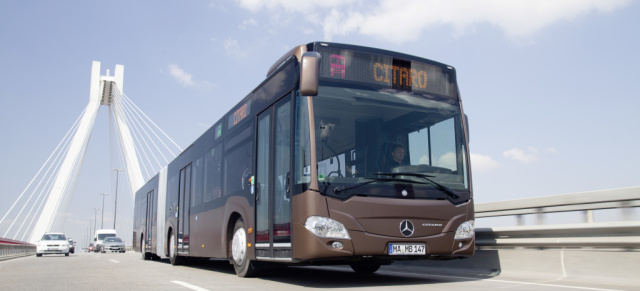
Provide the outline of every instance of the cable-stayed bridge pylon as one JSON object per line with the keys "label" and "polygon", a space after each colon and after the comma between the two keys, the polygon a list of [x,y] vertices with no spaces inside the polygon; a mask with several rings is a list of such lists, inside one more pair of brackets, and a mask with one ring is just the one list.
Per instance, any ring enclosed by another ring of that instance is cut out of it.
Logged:
{"label": "cable-stayed bridge pylon", "polygon": [[132,218],[133,210],[133,197],[140,186],[183,150],[174,142],[123,93],[123,80],[124,66],[116,64],[114,75],[100,75],[100,62],[93,61],[91,72],[89,102],[80,116],[48,159],[18,198],[0,220],[0,237],[35,242],[46,232],[63,231],[70,203],[74,193],[80,171],[99,109],[103,106],[108,107],[112,164],[114,156],[120,157],[129,187],[129,198],[124,200],[124,213],[118,212],[127,218],[121,228],[124,236],[130,235],[132,227]]}

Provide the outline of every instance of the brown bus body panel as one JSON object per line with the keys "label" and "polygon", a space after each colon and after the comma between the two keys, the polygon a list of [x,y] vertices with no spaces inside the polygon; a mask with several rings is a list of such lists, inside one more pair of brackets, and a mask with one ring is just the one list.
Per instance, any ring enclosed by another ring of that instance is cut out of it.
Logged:
{"label": "brown bus body panel", "polygon": [[[457,206],[445,200],[398,199],[356,196],[344,201],[324,196],[314,192],[308,192],[294,197],[294,234],[295,238],[293,248],[294,261],[311,261],[334,258],[358,260],[365,256],[391,260],[398,259],[423,259],[429,256],[469,256],[474,254],[475,238],[464,240],[454,240],[455,231],[461,223],[473,219],[473,200]],[[339,221],[347,228],[351,239],[329,239],[317,237],[305,228],[304,223],[306,219],[302,214],[321,216],[322,199],[324,199],[329,213],[328,217]],[[426,243],[426,256],[414,257],[397,257],[388,255],[388,243]],[[414,233],[408,237],[401,234],[400,223],[404,220],[410,220],[415,227]],[[332,242],[342,242],[343,249],[332,248]],[[299,209],[306,205],[315,209]]]}

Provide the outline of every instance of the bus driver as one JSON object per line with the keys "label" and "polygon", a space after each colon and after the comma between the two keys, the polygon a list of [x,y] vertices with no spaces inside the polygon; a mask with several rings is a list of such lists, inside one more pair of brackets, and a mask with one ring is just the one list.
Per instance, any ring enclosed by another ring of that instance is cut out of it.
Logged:
{"label": "bus driver", "polygon": [[402,166],[400,165],[405,165],[404,161],[405,155],[405,150],[403,146],[398,144],[394,146],[392,151],[391,152],[391,158],[392,158],[388,166],[389,166],[389,170],[395,167]]}

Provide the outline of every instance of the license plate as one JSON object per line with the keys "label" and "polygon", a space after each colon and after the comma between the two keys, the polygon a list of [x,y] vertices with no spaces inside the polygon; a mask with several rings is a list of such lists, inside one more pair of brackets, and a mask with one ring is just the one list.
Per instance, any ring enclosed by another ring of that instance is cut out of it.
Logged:
{"label": "license plate", "polygon": [[426,248],[425,244],[421,243],[389,243],[389,255],[426,255]]}

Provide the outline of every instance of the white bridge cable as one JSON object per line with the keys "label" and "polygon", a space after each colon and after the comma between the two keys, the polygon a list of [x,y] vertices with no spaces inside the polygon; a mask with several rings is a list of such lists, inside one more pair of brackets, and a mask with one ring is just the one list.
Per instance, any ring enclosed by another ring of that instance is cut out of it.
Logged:
{"label": "white bridge cable", "polygon": [[[133,108],[138,110],[134,111],[138,117],[138,119],[142,121],[147,128],[153,133],[157,140],[159,140],[167,151],[174,157],[183,151],[181,147],[180,147],[169,137],[147,116],[141,111],[137,107],[125,94],[124,97],[124,101],[128,103],[130,107],[133,106]],[[156,130],[160,131],[164,136],[167,139],[172,143],[178,151],[174,154],[174,149],[168,146],[164,141],[156,132]],[[153,127],[150,126],[145,120],[145,119],[152,123]],[[160,153],[162,153],[161,149],[157,148]],[[165,156],[165,160],[167,163],[169,162]],[[144,116],[140,116],[140,112],[142,115]]]}
{"label": "white bridge cable", "polygon": [[86,107],[76,120],[72,126],[67,132],[63,138],[59,143],[51,154],[26,187],[13,204],[7,212],[0,221],[0,226],[4,220],[11,211],[26,192],[42,171],[46,166],[50,160],[56,153],[59,148],[65,141],[70,134],[70,133],[74,132],[80,119],[86,110]]}
{"label": "white bridge cable", "polygon": [[[61,145],[64,145],[63,149],[69,148],[69,142],[71,139],[71,133],[76,132],[80,120],[86,111],[86,107],[73,124],[59,143],[35,175],[0,221],[0,227],[7,216],[11,213],[13,209],[22,199],[24,195],[30,188],[33,183],[40,175],[43,169],[48,165],[49,165],[45,173],[40,179],[37,185],[33,190],[24,204],[3,236],[6,237],[14,224],[22,214],[26,206],[33,197],[33,196],[49,173],[53,165],[56,164],[56,160],[60,157],[61,153],[67,152],[60,149]],[[50,181],[52,176],[56,174],[59,168],[60,162],[58,162],[53,173],[49,178],[48,181]],[[43,192],[41,190],[41,193],[33,204],[29,213],[31,213],[33,209],[33,205],[35,205]],[[49,163],[54,155],[56,156],[53,162]],[[19,229],[14,237],[18,237]],[[28,219],[24,218],[23,224]],[[49,183],[47,182],[45,186]]]}
{"label": "white bridge cable", "polygon": [[[52,207],[54,215],[49,223],[49,228],[63,228],[68,215],[68,211],[76,186],[88,144],[87,139],[80,147],[80,154],[66,170],[71,178],[59,186],[64,189],[56,201],[47,202],[52,192],[56,179],[60,172],[73,140],[79,129],[83,117],[89,109],[88,105],[79,116],[53,151],[12,205],[0,220],[0,231],[5,231],[3,237],[10,237],[24,239],[33,236],[37,221],[45,206]],[[135,156],[138,158],[138,163],[145,172],[147,180],[169,163],[178,154],[182,152],[182,148],[178,145],[126,95],[115,88],[113,103],[110,107],[109,126],[114,121],[116,126],[109,130],[112,149],[119,149],[119,158],[124,158],[124,145],[121,139],[130,136]],[[116,227],[124,229],[130,228],[134,218],[127,213],[133,213],[134,207],[133,195],[119,195],[116,207],[118,218]],[[129,171],[124,164],[125,171]]]}
{"label": "white bridge cable", "polygon": [[[133,210],[134,202],[130,187],[124,187],[125,185],[129,186],[128,173],[129,169],[126,168],[126,164],[124,160],[124,156],[118,134],[114,111],[111,106],[108,111],[109,113],[109,133],[111,164],[111,193],[117,194],[117,202],[114,209],[117,213],[117,223],[114,228],[126,242],[132,241]],[[116,170],[114,173],[113,169],[124,169],[124,173],[120,173]]]}
{"label": "white bridge cable", "polygon": [[[164,133],[154,122],[147,116],[128,98],[122,92],[116,91],[122,97],[123,103],[130,113],[129,115],[134,119],[140,128],[142,128],[148,140],[150,140],[157,151],[156,152],[160,154],[165,161],[165,165],[171,162],[167,158],[163,152],[165,151],[175,157],[176,155],[173,151],[156,132],[157,131]],[[155,141],[159,141],[163,145],[165,150],[160,149]],[[158,167],[155,172],[164,166],[162,163],[158,162]],[[145,119],[149,120],[155,127],[150,126]],[[149,130],[155,137],[155,139],[148,134]],[[169,137],[165,134],[165,138],[173,142]],[[151,152],[155,152],[153,151],[150,149]],[[176,145],[177,149],[179,147]],[[135,114],[135,117],[132,115]]]}
{"label": "white bridge cable", "polygon": [[[146,119],[154,125],[156,129],[160,131],[167,139],[173,143],[173,145],[179,149],[179,153],[183,151],[183,149],[178,145],[158,126],[154,123],[152,119],[151,119],[130,100],[126,95],[127,94],[122,93],[124,99],[131,103],[137,110],[139,112],[143,114]],[[174,158],[176,155],[178,154],[174,154]]]}
{"label": "white bridge cable", "polygon": [[[19,228],[15,233],[13,240],[18,236],[28,218],[31,217],[28,227],[25,231],[23,237],[26,235],[33,221],[37,215],[30,216],[34,209],[36,210],[35,214],[39,214],[42,209],[42,206],[48,195],[53,185],[52,180],[57,174],[58,171],[64,157],[63,153],[68,149],[71,139],[67,139],[63,147],[58,151],[56,156],[49,166],[47,170],[38,183],[29,197],[24,203],[22,208],[16,216],[16,222],[20,216],[21,217],[25,207],[29,204],[35,193],[40,189],[40,192],[35,200],[31,204],[29,211],[23,220]],[[46,182],[43,186],[42,183],[46,178]],[[13,224],[7,231],[8,233]],[[53,168],[53,172],[49,173]],[[39,204],[39,207],[35,206]]]}
{"label": "white bridge cable", "polygon": [[[40,195],[45,194],[41,200],[36,213],[40,215],[43,210],[49,194],[52,193],[55,182],[55,178],[60,174],[60,171],[68,152],[72,145],[73,139],[79,128],[80,124],[79,122],[73,131],[74,134],[69,137],[64,147],[61,151],[62,155],[57,160],[57,164],[54,168],[55,170],[52,174],[42,190]],[[75,187],[75,183],[77,180],[77,175],[79,173],[75,170],[79,167],[77,160],[76,162],[71,170],[73,181],[66,181],[62,188],[66,189],[60,199],[56,201],[54,214],[55,212],[54,221],[49,225],[54,229],[60,215],[60,207],[63,201],[69,202],[68,197],[69,193],[73,193],[73,189],[69,191],[68,187],[69,183]],[[34,221],[38,215],[32,215],[28,230],[29,229],[33,230],[35,226]],[[90,106],[88,105],[83,112],[83,117],[86,110]],[[24,232],[23,238],[28,233]],[[82,161],[82,156],[80,159],[80,165]]]}
{"label": "white bridge cable", "polygon": [[[116,98],[112,104],[112,110],[114,110],[114,115],[123,117],[121,121],[126,123],[129,128],[131,128],[130,122],[128,120],[124,111],[123,106],[119,101],[118,103]],[[136,150],[136,156],[138,156],[138,160],[146,174],[146,178],[150,176],[146,163],[142,160],[142,156],[140,154],[140,150]],[[121,136],[122,130],[118,122],[116,122],[116,127]],[[134,138],[134,143],[139,143],[138,138],[136,134],[132,134],[133,140]],[[143,150],[143,153],[146,157],[146,154]],[[139,148],[135,144],[134,147]],[[122,144],[121,142],[121,146],[123,146]],[[147,159],[148,161],[148,156]]]}
{"label": "white bridge cable", "polygon": [[[37,216],[42,210],[42,209],[48,195],[42,195],[46,193],[50,193],[53,186],[54,178],[57,175],[64,158],[64,155],[60,155],[63,153],[66,153],[71,143],[71,137],[66,142],[64,147],[58,153],[52,164],[49,168],[50,170],[55,162],[54,172],[50,175],[49,175],[46,183],[42,188],[38,197],[34,202],[29,212],[26,216],[27,218],[31,217],[26,229],[22,236],[21,240],[24,240],[24,237],[30,232],[28,231],[32,229],[34,221]],[[15,238],[19,233],[27,219],[25,219],[14,237]],[[36,210],[33,216],[30,216],[34,209]],[[39,200],[39,207],[34,207],[38,202]],[[34,189],[34,193],[38,188],[39,186]],[[77,130],[77,126],[74,131]],[[28,203],[29,201],[25,202]]]}
{"label": "white bridge cable", "polygon": [[[135,117],[129,108],[123,103],[122,103],[124,111],[126,115],[128,120],[132,120],[132,122],[129,122],[129,125],[134,128],[139,135],[139,138],[143,141],[146,148],[156,162],[159,169],[162,165],[155,155],[153,150],[152,150],[147,142],[147,139],[142,135],[141,131],[143,132],[161,154],[164,157],[153,140],[149,135],[145,129],[141,124]],[[152,170],[152,174],[156,172],[155,167],[153,167],[152,163],[149,159],[149,164]],[[165,157],[165,161],[168,162]]]}
{"label": "white bridge cable", "polygon": [[[92,130],[90,130],[86,139],[81,148],[81,155],[77,157],[73,165],[71,172],[71,179],[67,180],[65,186],[65,190],[61,198],[58,202],[56,206],[56,215],[52,224],[53,228],[63,230],[68,215],[68,211],[70,207],[72,198],[75,192],[79,175],[86,153],[86,149],[88,146],[89,140]],[[65,211],[61,214],[61,209]]]}
{"label": "white bridge cable", "polygon": [[[138,159],[138,164],[146,176],[145,180],[149,179],[176,156],[175,152],[181,152],[181,149],[143,112],[124,94],[114,86],[113,97],[110,109],[110,125],[115,122],[115,126],[110,133],[118,137],[113,139],[120,147],[115,144],[111,145],[112,149],[118,149],[120,154],[124,154],[124,150],[122,141],[117,142],[118,138],[123,138],[122,134],[129,132],[135,155]],[[133,213],[135,204],[133,200],[133,195],[118,195],[118,201],[116,206],[118,215],[115,227],[117,231],[126,230],[122,233],[131,233],[131,226],[134,218],[130,215],[119,215],[125,213]],[[172,143],[166,142],[167,138]],[[163,134],[157,134],[158,130]]]}
{"label": "white bridge cable", "polygon": [[[133,136],[135,140],[136,154],[140,159],[147,175],[146,180],[151,177],[163,167],[170,162],[170,159],[175,158],[177,149],[178,154],[183,150],[143,112],[123,93],[116,89],[114,97],[115,110],[127,119],[127,123],[135,133]],[[174,149],[164,141],[165,139],[170,141],[175,147]],[[164,164],[157,159],[159,154],[164,160]],[[155,167],[149,155],[155,160]],[[158,146],[158,142],[162,143],[162,147]],[[154,150],[151,148],[150,143],[156,149]],[[158,136],[157,131],[163,134]],[[152,169],[150,175],[148,168]],[[166,154],[168,154],[172,157],[168,158]],[[152,137],[149,133],[149,130],[153,135]],[[149,125],[150,122],[153,126]]]}
{"label": "white bridge cable", "polygon": [[[131,115],[136,114],[137,118],[134,119],[141,128],[145,126],[150,129],[150,130],[156,137],[156,139],[160,141],[169,152],[175,156],[171,150],[164,142],[146,122],[140,115],[136,110],[129,109]],[[147,130],[144,130],[144,132],[147,137],[152,143],[158,152],[162,157],[167,165],[170,161],[166,157],[162,151],[157,145],[153,138],[149,135]],[[159,168],[162,168],[163,165],[156,159]],[[133,108],[130,106],[125,106],[125,108]],[[144,123],[144,126],[141,124],[139,120],[142,120],[142,123]],[[121,93],[116,90],[117,95]],[[124,104],[127,104],[123,97]],[[131,102],[131,104],[136,105]],[[153,171],[156,172],[158,171]]]}

